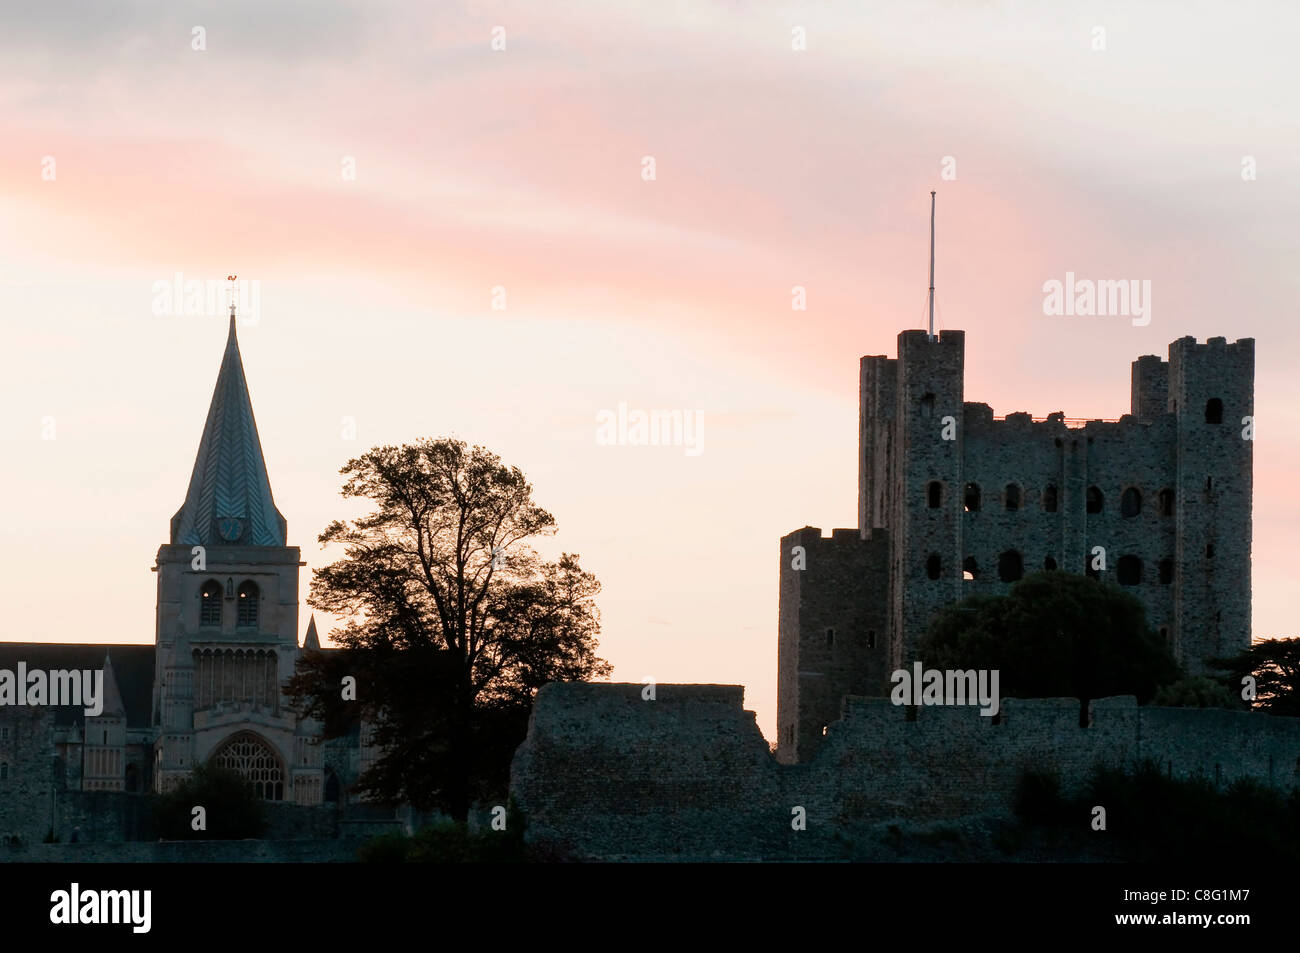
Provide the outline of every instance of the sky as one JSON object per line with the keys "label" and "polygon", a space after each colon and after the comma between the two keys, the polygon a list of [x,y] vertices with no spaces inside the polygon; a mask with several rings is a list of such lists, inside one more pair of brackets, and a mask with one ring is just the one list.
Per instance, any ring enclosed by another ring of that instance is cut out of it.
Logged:
{"label": "sky", "polygon": [[[315,539],[329,521],[359,512],[339,496],[341,465],[371,446],[445,435],[484,445],[524,472],[560,529],[543,552],[573,551],[603,583],[601,651],[619,681],[740,683],[765,735],[775,738],[779,538],[796,528],[856,526],[858,360],[863,354],[895,354],[898,331],[925,326],[930,190],[937,190],[936,325],[966,330],[966,397],[1005,412],[1115,418],[1128,410],[1130,361],[1185,335],[1257,339],[1253,625],[1256,636],[1296,635],[1288,600],[1300,502],[1289,483],[1300,462],[1300,375],[1295,375],[1300,95],[1293,55],[1300,10],[1295,4],[918,2],[898,4],[719,2],[375,3],[156,2],[8,4],[0,14],[0,263],[5,346],[0,351],[0,497],[8,502],[0,548],[3,640],[149,642],[154,638],[154,557],[184,496],[226,336],[226,311],[156,313],[158,282],[255,280],[259,307],[240,321],[241,349],[276,503],[304,557],[302,629],[310,571],[329,562]],[[1151,319],[1044,314],[1044,284],[1066,276],[1151,282]],[[696,447],[607,445],[597,439],[597,416],[620,407],[699,414]]]}

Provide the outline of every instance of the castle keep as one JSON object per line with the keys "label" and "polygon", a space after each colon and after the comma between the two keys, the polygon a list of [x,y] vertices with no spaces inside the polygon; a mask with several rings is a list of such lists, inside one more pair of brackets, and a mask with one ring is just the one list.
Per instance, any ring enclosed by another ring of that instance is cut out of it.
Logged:
{"label": "castle keep", "polygon": [[915,661],[915,646],[938,609],[971,595],[1001,593],[1025,574],[1043,569],[1085,573],[1127,588],[1145,604],[1148,619],[1191,675],[1204,671],[1204,658],[1242,651],[1250,645],[1250,594],[1254,341],[1182,338],[1169,345],[1168,360],[1145,355],[1132,363],[1131,412],[1117,421],[1071,419],[1058,412],[1040,420],[1020,412],[996,419],[990,406],[964,400],[964,331],[906,330],[898,336],[898,357],[868,356],[861,359],[858,526],[825,536],[810,526],[782,538],[778,654],[778,761],[789,763],[808,761],[841,711],[844,695],[887,695],[890,673]]}

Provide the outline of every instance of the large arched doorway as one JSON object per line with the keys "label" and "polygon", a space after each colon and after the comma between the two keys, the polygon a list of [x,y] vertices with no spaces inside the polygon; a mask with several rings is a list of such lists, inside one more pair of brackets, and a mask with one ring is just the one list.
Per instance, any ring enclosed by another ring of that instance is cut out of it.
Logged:
{"label": "large arched doorway", "polygon": [[223,742],[208,761],[210,765],[235,771],[243,777],[257,796],[265,800],[280,801],[284,799],[284,773],[279,758],[272,747],[262,738],[250,731],[241,731]]}

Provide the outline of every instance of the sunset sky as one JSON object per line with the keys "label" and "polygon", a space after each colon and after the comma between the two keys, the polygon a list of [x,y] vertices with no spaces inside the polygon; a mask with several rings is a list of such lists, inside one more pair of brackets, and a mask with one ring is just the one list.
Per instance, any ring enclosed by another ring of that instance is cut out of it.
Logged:
{"label": "sunset sky", "polygon": [[[0,353],[0,491],[7,502],[0,558],[5,640],[151,642],[154,636],[154,556],[185,493],[226,336],[226,315],[153,314],[155,282],[237,275],[260,283],[260,314],[240,326],[241,349],[276,502],[310,570],[328,561],[315,539],[328,521],[357,512],[339,497],[339,467],[371,445],[447,435],[484,445],[527,474],[561,530],[544,552],[575,551],[603,583],[601,648],[617,679],[741,684],[766,736],[775,737],[778,539],[796,527],[856,525],[858,358],[895,352],[897,332],[925,324],[930,189],[938,190],[937,324],[966,330],[966,397],[1006,412],[1116,418],[1128,410],[1130,361],[1185,335],[1257,339],[1253,623],[1256,636],[1294,636],[1291,563],[1300,529],[1300,374],[1296,373],[1300,156],[1300,88],[1293,63],[1300,8],[1292,4],[915,2],[900,4],[686,2],[370,3],[366,2],[42,3],[0,13],[0,264],[5,340]],[[1151,281],[1152,319],[1044,316],[1043,283],[1066,275]],[[599,446],[596,415],[619,406],[700,412],[703,448]],[[791,310],[792,287],[806,287],[807,311]]]}

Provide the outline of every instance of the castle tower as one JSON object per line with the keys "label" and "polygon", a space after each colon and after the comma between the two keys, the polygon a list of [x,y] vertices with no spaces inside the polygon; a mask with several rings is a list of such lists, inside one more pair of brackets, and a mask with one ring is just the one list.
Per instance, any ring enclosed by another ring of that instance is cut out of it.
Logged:
{"label": "castle tower", "polygon": [[171,521],[170,541],[159,548],[156,559],[158,586],[153,723],[160,733],[155,746],[155,788],[167,791],[199,764],[212,761],[244,773],[264,798],[275,800],[292,799],[296,719],[281,698],[281,686],[292,675],[298,651],[298,598],[299,548],[286,545],[286,522],[275,506],[242,366],[233,307],[228,337],[185,500]]}
{"label": "castle tower", "polygon": [[[1039,570],[1083,573],[1122,587],[1144,605],[1147,621],[1191,675],[1202,673],[1208,657],[1233,655],[1250,646],[1254,340],[1183,339],[1171,343],[1168,362],[1148,354],[1132,362],[1131,413],[1118,420],[1066,418],[1060,410],[1038,419],[1023,411],[996,418],[988,404],[964,402],[964,335],[948,330],[937,337],[912,329],[898,336],[898,357],[863,356],[860,373],[860,442],[857,532],[836,530],[829,540],[809,527],[783,538],[779,620],[778,759],[803,762],[812,757],[844,694],[887,695],[889,671],[916,661],[917,643],[938,611],[971,595],[1003,595],[1023,576]],[[890,635],[888,661],[873,657],[859,633],[884,623]],[[806,567],[794,564],[795,551],[806,555]],[[876,567],[884,554],[885,580]]]}
{"label": "castle tower", "polygon": [[1254,340],[1244,338],[1230,345],[1220,336],[1198,345],[1193,337],[1185,337],[1170,344],[1168,371],[1169,410],[1175,415],[1177,431],[1177,478],[1174,503],[1177,532],[1175,563],[1175,652],[1191,674],[1202,673],[1206,657],[1230,655],[1249,647],[1251,640],[1251,541],[1252,533]]}
{"label": "castle tower", "polygon": [[892,433],[885,436],[891,450],[889,463],[893,499],[884,515],[891,540],[890,602],[892,609],[891,650],[895,667],[901,667],[915,658],[915,643],[938,608],[960,599],[964,498],[963,493],[964,331],[947,329],[932,339],[922,330],[908,330],[899,334]]}
{"label": "castle tower", "polygon": [[888,537],[882,530],[865,540],[856,528],[836,529],[826,538],[817,527],[804,527],[781,540],[778,657],[778,760],[785,764],[806,761],[817,751],[830,724],[840,719],[843,695],[863,693],[864,687],[886,684],[891,667],[888,637]]}

